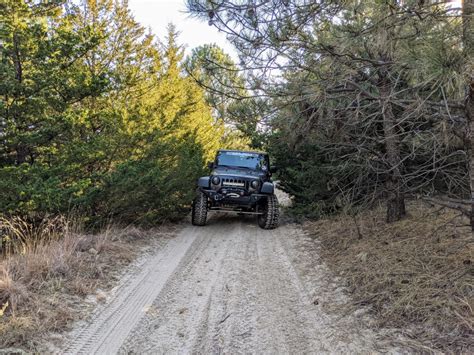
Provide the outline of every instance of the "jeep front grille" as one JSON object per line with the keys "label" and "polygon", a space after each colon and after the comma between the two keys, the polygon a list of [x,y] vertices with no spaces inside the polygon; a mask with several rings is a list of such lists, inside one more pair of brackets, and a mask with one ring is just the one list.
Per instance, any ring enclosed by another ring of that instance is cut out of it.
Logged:
{"label": "jeep front grille", "polygon": [[245,181],[241,179],[225,178],[224,178],[222,182],[222,185],[227,187],[245,187]]}

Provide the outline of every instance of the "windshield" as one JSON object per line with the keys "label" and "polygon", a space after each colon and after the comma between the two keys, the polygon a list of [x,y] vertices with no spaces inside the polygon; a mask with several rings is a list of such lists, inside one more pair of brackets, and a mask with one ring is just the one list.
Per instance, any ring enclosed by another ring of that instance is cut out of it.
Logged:
{"label": "windshield", "polygon": [[267,163],[264,154],[255,153],[239,152],[219,152],[216,159],[217,166],[241,167],[242,168],[257,169],[265,171],[267,170]]}

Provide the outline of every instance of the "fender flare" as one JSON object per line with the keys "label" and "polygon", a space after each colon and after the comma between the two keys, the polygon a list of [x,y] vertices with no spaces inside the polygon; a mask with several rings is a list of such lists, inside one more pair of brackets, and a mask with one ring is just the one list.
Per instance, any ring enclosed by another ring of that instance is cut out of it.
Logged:
{"label": "fender flare", "polygon": [[210,186],[210,177],[206,176],[207,177],[200,177],[198,180],[198,187],[205,188],[209,188]]}
{"label": "fender flare", "polygon": [[273,194],[274,192],[274,184],[271,182],[264,182],[261,189],[261,193],[266,194]]}

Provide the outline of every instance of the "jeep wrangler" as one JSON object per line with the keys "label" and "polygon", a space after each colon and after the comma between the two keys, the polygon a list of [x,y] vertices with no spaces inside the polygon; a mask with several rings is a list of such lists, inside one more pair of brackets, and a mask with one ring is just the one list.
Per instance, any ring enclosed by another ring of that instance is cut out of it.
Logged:
{"label": "jeep wrangler", "polygon": [[277,169],[270,167],[268,154],[259,152],[230,150],[219,150],[214,161],[207,164],[211,171],[210,176],[198,178],[197,194],[192,204],[192,225],[205,226],[208,211],[225,212],[236,212],[240,214],[248,214],[257,215],[258,225],[264,229],[273,229],[278,226],[279,210],[278,200],[274,192],[274,184],[271,179],[272,174]]}

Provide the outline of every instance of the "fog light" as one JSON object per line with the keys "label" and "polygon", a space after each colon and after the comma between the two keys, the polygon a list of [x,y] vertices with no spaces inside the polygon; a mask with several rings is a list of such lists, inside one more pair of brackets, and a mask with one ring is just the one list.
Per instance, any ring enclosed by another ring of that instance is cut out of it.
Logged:
{"label": "fog light", "polygon": [[251,182],[251,186],[253,189],[257,189],[259,186],[259,182],[258,180],[254,180]]}
{"label": "fog light", "polygon": [[214,185],[218,185],[220,182],[220,178],[217,176],[212,177],[212,180],[211,180]]}

